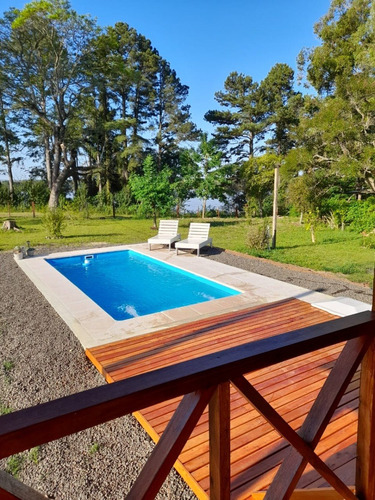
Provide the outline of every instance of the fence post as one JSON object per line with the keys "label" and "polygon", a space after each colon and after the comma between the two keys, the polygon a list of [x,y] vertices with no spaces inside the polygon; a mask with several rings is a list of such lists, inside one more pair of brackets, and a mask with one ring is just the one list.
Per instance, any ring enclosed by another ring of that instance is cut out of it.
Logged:
{"label": "fence post", "polygon": [[230,386],[228,381],[219,385],[216,389],[209,403],[209,432],[210,454],[210,497],[214,500],[229,500],[230,496]]}
{"label": "fence post", "polygon": [[[373,466],[375,459],[375,334],[369,348],[362,361],[360,389],[358,424],[357,455],[356,478],[356,495],[362,500],[371,500],[375,498],[375,476]],[[375,311],[375,268],[373,290],[372,311]]]}

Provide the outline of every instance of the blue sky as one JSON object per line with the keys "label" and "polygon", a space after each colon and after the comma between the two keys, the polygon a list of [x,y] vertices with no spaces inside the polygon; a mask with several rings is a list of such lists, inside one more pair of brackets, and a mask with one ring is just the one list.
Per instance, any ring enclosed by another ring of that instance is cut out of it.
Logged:
{"label": "blue sky", "polygon": [[[112,25],[119,21],[125,22],[150,39],[153,45],[177,73],[182,83],[189,86],[189,100],[193,121],[202,129],[208,131],[213,130],[203,117],[209,109],[217,109],[214,93],[222,89],[226,78],[232,70],[252,76],[254,80],[260,82],[267,74],[275,63],[287,63],[296,70],[296,58],[302,47],[312,47],[319,43],[313,32],[313,26],[327,11],[330,4],[329,0],[178,0],[71,0],[72,7],[80,14],[89,14],[97,19],[99,25],[103,26]],[[28,2],[17,0],[0,0],[1,13],[11,7],[21,8]]]}

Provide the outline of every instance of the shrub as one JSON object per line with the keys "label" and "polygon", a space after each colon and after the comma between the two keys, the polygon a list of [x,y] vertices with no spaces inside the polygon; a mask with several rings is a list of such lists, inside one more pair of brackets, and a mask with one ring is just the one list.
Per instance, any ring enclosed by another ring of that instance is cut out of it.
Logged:
{"label": "shrub", "polygon": [[75,194],[72,204],[73,209],[81,213],[84,218],[89,219],[89,202],[88,189],[86,184],[82,183],[79,186]]}
{"label": "shrub", "polygon": [[47,238],[62,238],[62,230],[65,226],[65,214],[63,210],[59,208],[50,209],[48,208],[45,212],[42,218],[42,223],[45,228],[47,232]]}
{"label": "shrub", "polygon": [[339,216],[337,212],[333,212],[331,211],[328,215],[324,216],[323,215],[323,220],[326,225],[331,229],[338,229],[340,225],[340,220]]}
{"label": "shrub", "polygon": [[365,235],[363,236],[362,245],[364,247],[372,249],[375,249],[375,234],[373,233],[371,234]]}
{"label": "shrub", "polygon": [[349,224],[351,228],[358,232],[371,232],[375,227],[375,198],[370,198],[364,201],[360,200],[351,203],[349,208],[346,214],[346,219]]}
{"label": "shrub", "polygon": [[6,465],[6,471],[14,477],[17,478],[22,467],[22,465],[24,461],[24,456],[19,454],[15,455],[12,455],[12,456],[8,458]]}
{"label": "shrub", "polygon": [[249,247],[258,250],[262,250],[269,249],[270,241],[270,234],[269,227],[266,220],[262,224],[256,225],[250,225],[248,230],[247,237],[247,243]]}

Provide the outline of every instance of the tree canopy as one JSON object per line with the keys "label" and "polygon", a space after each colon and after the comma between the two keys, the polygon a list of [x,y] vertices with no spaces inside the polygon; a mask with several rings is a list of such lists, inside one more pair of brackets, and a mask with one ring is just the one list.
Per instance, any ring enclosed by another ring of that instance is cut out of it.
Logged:
{"label": "tree canopy", "polygon": [[[299,79],[306,87],[304,92],[298,92],[293,68],[282,62],[276,63],[260,82],[233,68],[215,95],[217,108],[206,111],[205,119],[215,127],[212,137],[198,129],[191,119],[187,88],[170,64],[145,36],[123,21],[101,29],[89,15],[78,15],[67,0],[33,0],[22,9],[10,8],[0,20],[0,163],[8,171],[9,201],[15,201],[11,166],[22,159],[21,148],[36,164],[30,175],[46,181],[48,187],[50,208],[57,207],[61,193],[78,192],[80,183],[85,185],[84,193],[106,200],[123,197],[127,204],[141,203],[154,217],[173,202],[178,207],[193,196],[200,198],[205,217],[207,198],[215,198],[241,209],[246,201],[250,213],[265,216],[272,212],[272,190],[278,195],[283,213],[293,208],[302,212],[332,210],[331,200],[375,197],[375,20],[373,3],[369,0],[332,0],[328,11],[316,24],[314,29],[319,42],[315,48],[301,50],[298,56]],[[275,195],[273,213],[276,220],[278,202]],[[152,201],[152,189],[156,198]]]}
{"label": "tree canopy", "polygon": [[191,122],[189,107],[186,103],[188,87],[183,85],[167,61],[161,57],[149,40],[125,23],[119,23],[102,31],[89,16],[78,15],[66,0],[34,0],[21,9],[9,9],[0,21],[0,92],[4,102],[10,102],[13,110],[19,112],[17,126],[19,131],[29,137],[25,143],[35,157],[44,163],[50,194],[49,206],[55,207],[63,185],[68,178],[73,179],[75,188],[79,179],[86,179],[100,191],[114,192],[126,185],[132,172],[140,170],[145,157],[150,153],[156,153],[158,168],[167,162],[177,161],[180,143],[196,137],[195,125]]}

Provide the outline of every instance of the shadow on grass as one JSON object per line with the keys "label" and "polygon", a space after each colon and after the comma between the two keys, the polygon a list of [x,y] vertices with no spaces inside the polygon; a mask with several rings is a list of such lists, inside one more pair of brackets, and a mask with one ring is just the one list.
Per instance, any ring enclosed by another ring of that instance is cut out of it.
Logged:
{"label": "shadow on grass", "polygon": [[[66,240],[70,240],[84,238],[90,238],[90,242],[95,242],[96,237],[97,238],[102,238],[120,236],[124,236],[123,233],[116,233],[110,232],[112,233],[105,233],[101,234],[97,233],[93,234],[80,234],[82,233],[75,235],[63,235],[61,239],[60,237],[58,240],[61,241]],[[81,243],[77,241],[77,244]],[[84,243],[88,243],[86,242],[81,242]],[[57,241],[57,240],[56,238],[55,241]]]}
{"label": "shadow on grass", "polygon": [[244,221],[239,219],[237,220],[231,220],[227,221],[223,220],[218,221],[214,220],[207,220],[207,222],[209,222],[212,228],[213,227],[223,227],[236,226],[244,222]]}

